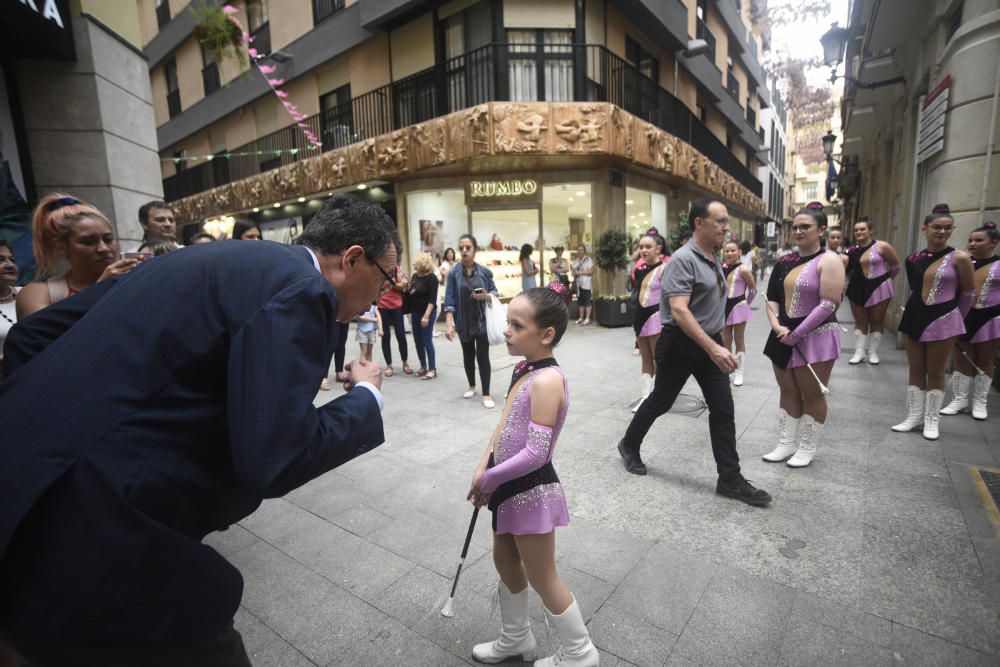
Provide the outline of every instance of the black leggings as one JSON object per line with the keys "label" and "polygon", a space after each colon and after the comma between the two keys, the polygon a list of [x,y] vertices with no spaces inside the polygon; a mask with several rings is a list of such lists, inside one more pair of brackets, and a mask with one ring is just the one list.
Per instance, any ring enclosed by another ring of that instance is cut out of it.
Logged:
{"label": "black leggings", "polygon": [[481,383],[482,395],[490,395],[491,367],[489,356],[489,344],[487,335],[484,333],[467,342],[460,340],[463,353],[463,361],[470,388],[475,386],[475,366],[478,361]]}
{"label": "black leggings", "polygon": [[401,360],[403,364],[407,364],[408,354],[403,312],[401,308],[397,309],[387,309],[379,307],[379,311],[381,315],[383,330],[383,335],[381,343],[383,356],[387,366],[391,366],[393,362],[392,359],[390,333],[390,328],[394,328]]}
{"label": "black leggings", "polygon": [[350,324],[337,322],[335,325],[338,336],[338,340],[334,355],[336,373],[342,373],[344,369],[345,358],[346,354],[346,345]]}

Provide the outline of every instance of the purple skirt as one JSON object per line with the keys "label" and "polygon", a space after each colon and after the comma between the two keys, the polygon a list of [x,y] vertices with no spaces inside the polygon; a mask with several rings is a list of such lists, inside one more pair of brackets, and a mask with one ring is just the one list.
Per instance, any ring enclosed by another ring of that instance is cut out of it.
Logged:
{"label": "purple skirt", "polygon": [[894,296],[894,289],[892,280],[890,279],[880,284],[865,301],[864,307],[868,308],[890,299]]}
{"label": "purple skirt", "polygon": [[639,337],[646,337],[660,334],[663,326],[660,317],[659,311],[658,310],[651,314],[642,326],[638,334]]}
{"label": "purple skirt", "polygon": [[801,367],[807,364],[839,359],[840,355],[840,326],[835,320],[821,325],[809,333],[796,346],[788,346],[778,340],[774,332],[770,332],[765,347],[764,352],[776,367],[787,369]]}
{"label": "purple skirt", "polygon": [[744,301],[732,307],[732,308],[728,314],[725,322],[726,326],[732,326],[748,322],[751,318],[751,309],[749,304],[744,299]]}
{"label": "purple skirt", "polygon": [[965,328],[963,319],[959,310],[956,308],[935,319],[924,329],[919,338],[919,342],[931,342],[945,340],[965,333]]}
{"label": "purple skirt", "polygon": [[537,486],[510,498],[499,505],[495,514],[496,520],[495,533],[520,535],[533,534],[546,534],[553,531],[556,526],[567,526],[569,522],[568,510],[562,485],[558,483]]}

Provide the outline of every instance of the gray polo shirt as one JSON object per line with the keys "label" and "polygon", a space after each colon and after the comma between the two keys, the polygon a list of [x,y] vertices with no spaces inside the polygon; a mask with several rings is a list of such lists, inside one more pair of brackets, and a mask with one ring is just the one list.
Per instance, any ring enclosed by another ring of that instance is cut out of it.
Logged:
{"label": "gray polo shirt", "polygon": [[703,330],[711,336],[719,334],[725,326],[725,278],[719,260],[713,255],[706,255],[692,240],[673,254],[667,264],[662,275],[660,314],[663,325],[678,326],[672,315],[669,298],[673,296],[690,296],[689,308]]}

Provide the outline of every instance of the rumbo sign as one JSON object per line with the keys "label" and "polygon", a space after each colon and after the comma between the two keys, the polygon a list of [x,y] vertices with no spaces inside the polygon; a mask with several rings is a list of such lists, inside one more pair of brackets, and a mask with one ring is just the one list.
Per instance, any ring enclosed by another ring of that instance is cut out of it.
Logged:
{"label": "rumbo sign", "polygon": [[469,195],[471,199],[486,198],[504,198],[536,195],[538,188],[537,182],[532,179],[517,180],[482,181],[474,180],[469,182]]}

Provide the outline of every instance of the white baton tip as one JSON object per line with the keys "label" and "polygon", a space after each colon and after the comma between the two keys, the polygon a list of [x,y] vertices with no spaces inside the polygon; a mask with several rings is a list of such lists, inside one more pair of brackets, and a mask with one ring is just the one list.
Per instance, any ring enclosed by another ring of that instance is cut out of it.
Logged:
{"label": "white baton tip", "polygon": [[449,618],[455,616],[452,608],[453,602],[453,598],[449,597],[444,605],[441,610],[441,615]]}

